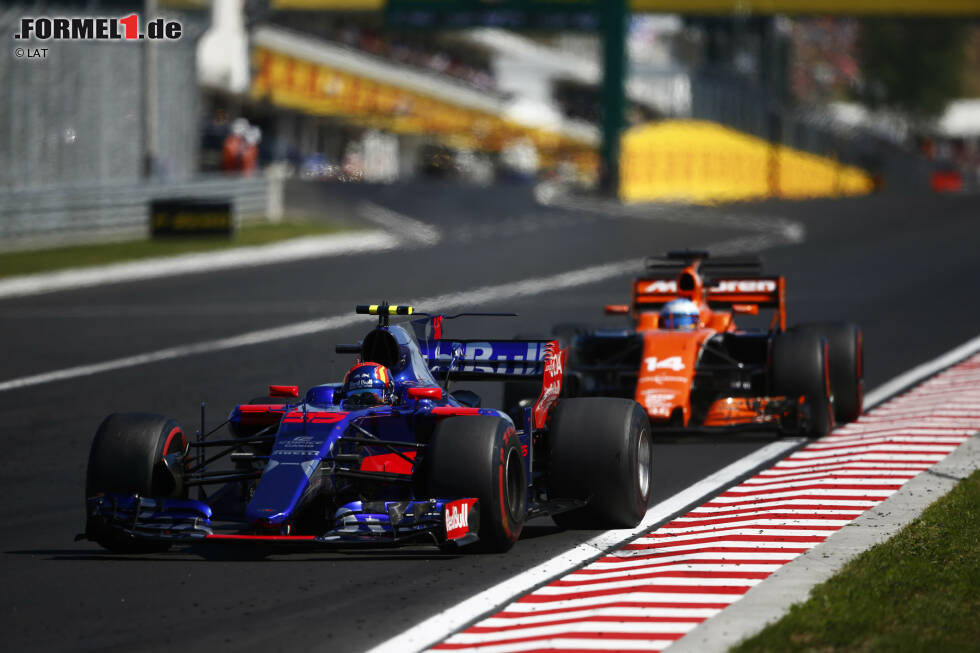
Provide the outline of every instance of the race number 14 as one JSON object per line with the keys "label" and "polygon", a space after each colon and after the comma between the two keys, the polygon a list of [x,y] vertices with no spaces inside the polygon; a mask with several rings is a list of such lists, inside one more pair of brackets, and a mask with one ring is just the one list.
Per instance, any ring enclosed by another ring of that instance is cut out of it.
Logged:
{"label": "race number 14", "polygon": [[647,357],[644,361],[644,363],[648,372],[652,372],[658,369],[667,369],[675,371],[683,370],[685,366],[680,356],[672,356],[664,359],[659,359],[656,357]]}

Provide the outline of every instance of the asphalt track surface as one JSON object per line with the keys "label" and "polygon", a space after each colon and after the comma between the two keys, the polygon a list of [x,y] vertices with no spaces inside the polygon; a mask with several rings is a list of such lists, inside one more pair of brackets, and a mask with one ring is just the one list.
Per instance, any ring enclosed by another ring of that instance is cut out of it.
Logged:
{"label": "asphalt track surface", "polygon": [[[114,372],[0,392],[0,438],[7,451],[0,480],[1,580],[0,616],[5,650],[130,650],[363,651],[447,607],[589,538],[594,532],[559,531],[548,518],[535,521],[512,551],[504,555],[450,556],[422,548],[368,553],[305,552],[244,561],[225,549],[127,557],[105,553],[92,543],[71,541],[83,527],[83,485],[90,436],[106,413],[123,410],[149,410],[177,417],[192,434],[201,400],[208,400],[212,425],[234,404],[260,394],[268,383],[314,384],[339,378],[349,359],[332,353],[334,343],[356,341],[373,323],[366,317],[362,326],[128,368]],[[538,206],[527,187],[477,189],[422,183],[387,187],[309,186],[295,191],[330,215],[356,221],[357,203],[366,199],[436,226],[444,235],[438,245],[117,285],[0,301],[0,381],[349,311],[354,304],[427,296],[544,276],[686,246],[701,246],[745,235],[739,229],[676,220],[611,218],[596,213]],[[868,389],[975,336],[980,329],[977,282],[980,277],[980,198],[890,195],[840,201],[770,202],[713,209],[670,209],[676,215],[733,215],[748,219],[788,218],[805,224],[806,240],[765,250],[766,270],[787,275],[790,322],[852,319],[864,328]],[[629,300],[629,275],[592,284],[478,306],[474,310],[516,310],[522,316],[449,325],[457,335],[508,336],[518,332],[545,332],[556,322],[616,323],[600,313],[603,303]],[[765,436],[666,441],[655,445],[654,502],[660,501],[767,443]],[[481,387],[486,405],[496,405],[499,390]]]}

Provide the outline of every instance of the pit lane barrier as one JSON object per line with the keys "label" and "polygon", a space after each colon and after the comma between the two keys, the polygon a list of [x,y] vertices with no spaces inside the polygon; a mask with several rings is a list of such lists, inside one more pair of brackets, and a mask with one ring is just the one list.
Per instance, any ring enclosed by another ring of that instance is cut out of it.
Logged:
{"label": "pit lane barrier", "polygon": [[267,220],[275,222],[283,217],[283,175],[276,168],[263,176],[247,177],[206,176],[184,181],[148,181],[93,185],[89,184],[43,186],[0,191],[0,252],[66,245],[105,242],[147,237],[150,227],[150,208],[153,201],[193,197],[206,200],[230,200],[235,224]]}

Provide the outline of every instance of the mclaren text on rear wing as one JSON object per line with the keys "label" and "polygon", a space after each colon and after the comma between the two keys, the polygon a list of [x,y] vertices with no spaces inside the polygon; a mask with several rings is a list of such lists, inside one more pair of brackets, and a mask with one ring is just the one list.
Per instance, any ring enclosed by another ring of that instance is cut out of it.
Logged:
{"label": "mclaren text on rear wing", "polygon": [[[704,301],[713,309],[729,309],[741,312],[756,313],[760,308],[773,309],[777,312],[776,320],[782,324],[785,314],[785,278],[781,276],[766,276],[715,278],[706,282],[703,291]],[[682,297],[690,298],[701,288],[679,288],[678,278],[666,277],[638,278],[634,283],[634,306],[637,311],[651,311],[658,310],[669,301]]]}
{"label": "mclaren text on rear wing", "polygon": [[[780,308],[785,291],[784,278],[779,276],[762,277],[727,278],[714,280],[704,290],[709,305],[720,308],[740,304],[753,304],[763,308]],[[645,278],[635,280],[634,293],[636,305],[642,310],[654,310],[672,300],[686,295],[679,292],[677,278]]]}

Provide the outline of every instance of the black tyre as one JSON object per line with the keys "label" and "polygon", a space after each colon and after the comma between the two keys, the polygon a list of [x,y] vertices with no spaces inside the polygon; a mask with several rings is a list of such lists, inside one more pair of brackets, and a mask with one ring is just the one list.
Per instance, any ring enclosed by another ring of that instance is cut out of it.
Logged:
{"label": "black tyre", "polygon": [[[183,432],[177,422],[162,416],[148,413],[116,413],[107,417],[98,428],[90,450],[86,479],[85,499],[102,492],[138,495],[157,498],[186,497],[186,490],[183,485],[183,469],[178,465],[167,466],[164,462],[164,456],[186,453],[187,445]],[[94,520],[89,520],[87,531],[89,537],[113,552],[142,552],[167,550],[169,543],[136,541]]]}
{"label": "black tyre", "polygon": [[527,509],[527,484],[521,447],[513,426],[505,419],[488,416],[460,416],[447,418],[437,425],[426,451],[426,467],[428,492],[431,497],[449,499],[475,497],[479,499],[480,521],[479,533],[480,543],[476,550],[503,552],[509,550],[518,539],[524,526]]}
{"label": "black tyre", "polygon": [[548,495],[554,499],[588,500],[587,506],[554,516],[556,523],[564,527],[587,528],[632,528],[641,521],[647,510],[652,488],[652,436],[648,418],[641,406],[632,400],[616,398],[574,398],[560,400],[552,418],[550,438],[551,475]]}
{"label": "black tyre", "polygon": [[773,336],[770,353],[772,394],[793,398],[804,395],[809,408],[809,420],[802,431],[809,437],[822,437],[832,430],[834,423],[834,410],[830,386],[828,348],[826,339],[814,332],[794,331],[785,333],[778,333]]}
{"label": "black tyre", "polygon": [[814,332],[824,337],[828,344],[829,368],[831,393],[833,397],[836,423],[846,423],[856,420],[863,412],[863,341],[861,329],[856,325],[848,323],[805,324],[797,327],[793,331]]}

